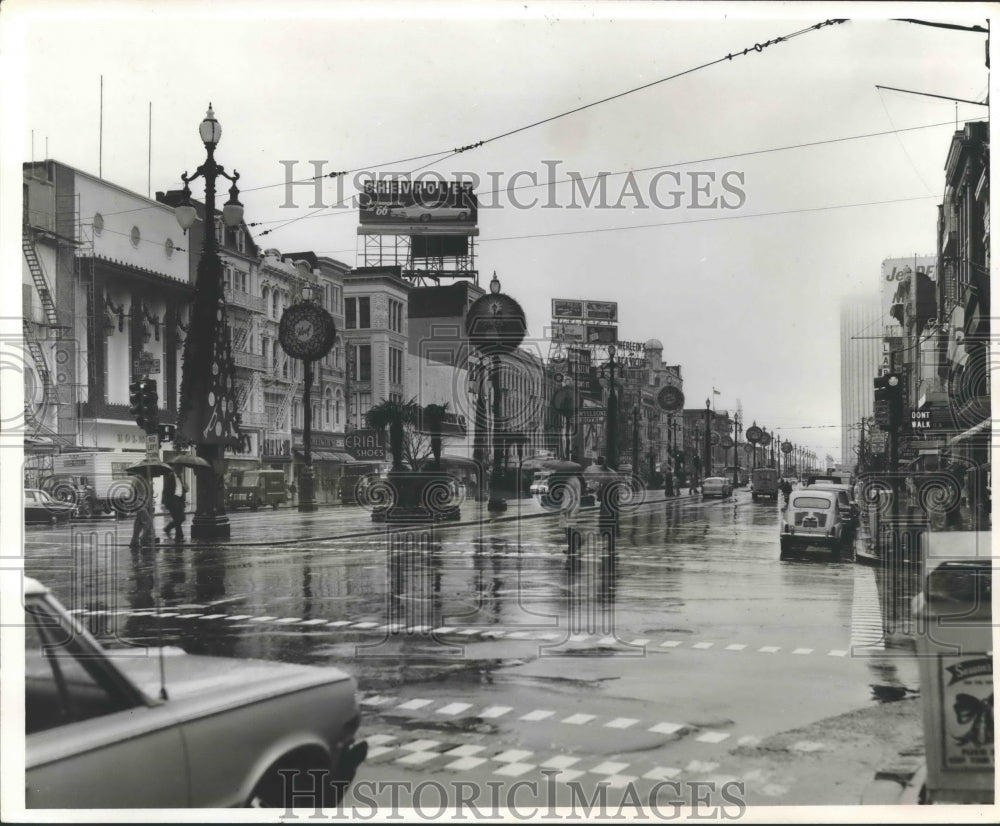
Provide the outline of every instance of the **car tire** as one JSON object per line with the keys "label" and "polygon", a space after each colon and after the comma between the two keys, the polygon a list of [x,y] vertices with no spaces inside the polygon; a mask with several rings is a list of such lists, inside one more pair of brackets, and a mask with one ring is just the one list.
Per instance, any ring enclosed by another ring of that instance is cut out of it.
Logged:
{"label": "car tire", "polygon": [[788,560],[793,554],[792,544],[784,537],[780,537],[780,548],[779,559],[783,561]]}
{"label": "car tire", "polygon": [[420,220],[422,223],[426,223],[430,221],[431,217],[430,213],[424,212],[426,213],[421,214]]}
{"label": "car tire", "polygon": [[753,493],[752,496],[752,501],[756,503],[758,501],[758,497],[757,493]]}

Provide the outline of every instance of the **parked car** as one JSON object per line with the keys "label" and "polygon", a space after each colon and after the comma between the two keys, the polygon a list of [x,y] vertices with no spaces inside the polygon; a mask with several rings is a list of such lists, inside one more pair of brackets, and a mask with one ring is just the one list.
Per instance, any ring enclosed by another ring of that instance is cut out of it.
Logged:
{"label": "parked car", "polygon": [[529,488],[529,493],[534,494],[547,494],[549,491],[548,481],[551,473],[547,472],[537,472],[534,477]]}
{"label": "parked car", "polygon": [[849,536],[847,525],[838,506],[838,492],[819,490],[808,488],[792,492],[788,506],[782,511],[780,534],[780,560],[788,559],[794,552],[816,545],[831,549],[837,557],[844,550]]}
{"label": "parked car", "polygon": [[428,205],[415,204],[406,206],[394,207],[389,209],[389,217],[424,222],[435,220],[453,220],[464,221],[470,213],[469,206]]}
{"label": "parked car", "polygon": [[[367,743],[354,741],[360,719],[353,678],[337,668],[188,655],[177,649],[104,649],[44,586],[31,578],[24,578],[25,662],[26,807],[50,809],[216,807],[250,806],[284,808],[290,801],[279,770],[328,770],[324,804],[334,805],[343,795],[367,753]],[[297,778],[296,786],[311,785],[311,778]]]}
{"label": "parked car", "polygon": [[851,485],[841,484],[835,484],[823,482],[810,485],[805,490],[812,491],[828,491],[836,493],[838,498],[838,507],[845,522],[850,530],[856,530],[860,523],[860,507],[853,497],[853,491]]}
{"label": "parked car", "polygon": [[73,503],[56,500],[45,491],[40,489],[26,488],[24,492],[24,502],[23,507],[25,523],[39,523],[54,524],[60,521],[68,521],[75,512],[77,506]]}
{"label": "parked car", "polygon": [[227,508],[232,509],[247,507],[254,511],[269,504],[274,510],[289,500],[283,471],[277,470],[251,470],[249,471],[235,471],[231,474],[227,489]]}
{"label": "parked car", "polygon": [[711,496],[717,496],[720,498],[725,498],[731,496],[733,492],[732,483],[724,477],[715,476],[704,479],[702,483],[702,497],[707,498]]}

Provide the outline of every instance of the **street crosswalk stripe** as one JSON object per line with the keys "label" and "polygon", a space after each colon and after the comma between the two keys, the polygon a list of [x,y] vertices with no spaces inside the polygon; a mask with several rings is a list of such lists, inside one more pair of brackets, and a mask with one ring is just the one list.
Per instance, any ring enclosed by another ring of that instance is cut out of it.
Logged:
{"label": "street crosswalk stripe", "polygon": [[391,742],[397,739],[395,735],[381,734],[369,735],[365,738],[370,746],[380,746]]}
{"label": "street crosswalk stripe", "polygon": [[734,643],[726,646],[725,650],[739,651],[744,650],[747,646],[743,644]]}
{"label": "street crosswalk stripe", "polygon": [[623,788],[636,781],[637,777],[636,776],[615,774],[608,777],[602,782],[606,783],[611,788]]}
{"label": "street crosswalk stripe", "polygon": [[488,719],[497,718],[506,714],[513,710],[511,707],[503,706],[490,706],[478,714],[480,718]]}
{"label": "street crosswalk stripe", "polygon": [[405,702],[395,707],[398,709],[409,710],[416,710],[431,704],[433,701],[429,699],[416,698]]}
{"label": "street crosswalk stripe", "polygon": [[377,628],[379,624],[375,622],[360,622],[356,623],[353,623],[352,628],[357,629],[370,629]]}
{"label": "street crosswalk stripe", "polygon": [[566,769],[579,762],[581,758],[564,755],[559,755],[541,763],[542,768]]}
{"label": "street crosswalk stripe", "polygon": [[328,623],[328,627],[341,627],[350,625],[353,623],[350,621],[346,621],[342,620],[340,621],[332,621]]}
{"label": "street crosswalk stripe", "polygon": [[780,651],[780,647],[776,646],[763,646],[758,649],[759,652],[764,653],[775,653]]}
{"label": "street crosswalk stripe", "polygon": [[668,648],[680,646],[683,642],[676,640],[668,640],[661,643],[660,642],[660,646]]}
{"label": "street crosswalk stripe", "polygon": [[[175,612],[163,612],[156,615],[159,619],[171,618],[179,615]],[[116,612],[119,614],[126,613],[130,613],[128,612]]]}
{"label": "street crosswalk stripe", "polygon": [[569,637],[569,642],[582,642],[587,641],[591,639],[593,635],[585,634],[574,634]]}
{"label": "street crosswalk stripe", "polygon": [[[204,615],[200,614],[179,614],[177,618],[180,619],[193,619],[200,618]],[[269,618],[272,619],[274,618]]]}
{"label": "street crosswalk stripe", "polygon": [[430,751],[440,745],[440,741],[425,739],[420,739],[422,740],[413,741],[409,743],[400,745],[399,748],[409,751],[420,752]]}
{"label": "street crosswalk stripe", "polygon": [[420,751],[416,751],[399,758],[394,762],[403,764],[418,765],[428,762],[440,756],[438,752]]}
{"label": "street crosswalk stripe", "polygon": [[361,705],[369,705],[376,706],[395,701],[396,697],[376,695],[365,699],[361,701]]}
{"label": "street crosswalk stripe", "polygon": [[481,629],[475,628],[469,628],[459,631],[458,634],[464,636],[468,636],[475,635],[481,633]]}
{"label": "street crosswalk stripe", "polygon": [[[505,634],[507,639],[513,639],[517,640],[528,639],[533,636],[532,632],[526,631],[516,631]],[[487,632],[491,634],[494,632]]]}
{"label": "street crosswalk stripe", "polygon": [[200,616],[200,620],[212,620],[222,618],[226,616],[225,614],[209,614]]}
{"label": "street crosswalk stripe", "polygon": [[526,758],[530,757],[533,753],[532,751],[514,749],[505,751],[492,757],[493,761],[508,763],[514,763],[521,762]]}
{"label": "street crosswalk stripe", "polygon": [[470,703],[454,702],[436,710],[437,714],[449,715],[454,716],[471,707]]}
{"label": "street crosswalk stripe", "polygon": [[454,771],[466,771],[477,767],[487,762],[485,758],[481,758],[469,756],[465,756],[443,766],[444,769]]}
{"label": "street crosswalk stripe", "polygon": [[567,783],[583,776],[586,772],[570,769],[560,769],[557,778],[558,781]]}
{"label": "street crosswalk stripe", "polygon": [[620,641],[616,637],[608,635],[601,638],[597,641],[597,645],[617,645]]}
{"label": "street crosswalk stripe", "polygon": [[610,776],[618,774],[623,770],[628,767],[628,763],[617,762],[613,761],[606,761],[588,770],[591,774],[606,775]]}
{"label": "street crosswalk stripe", "polygon": [[300,622],[302,618],[296,617],[286,617],[275,620],[275,624],[291,624]]}
{"label": "street crosswalk stripe", "polygon": [[437,634],[445,634],[453,632],[455,628],[442,626],[437,628],[433,629],[432,633]]}
{"label": "street crosswalk stripe", "polygon": [[656,733],[667,734],[675,733],[686,727],[682,724],[671,722],[661,722],[649,728],[648,731]]}
{"label": "street crosswalk stripe", "polygon": [[725,732],[709,731],[698,736],[694,739],[700,742],[713,743],[718,743],[730,737],[730,734]]}
{"label": "street crosswalk stripe", "polygon": [[468,745],[462,745],[443,753],[444,756],[453,757],[466,757],[473,756],[480,753],[485,750],[486,746],[466,744]]}
{"label": "street crosswalk stripe", "polygon": [[828,656],[844,657],[849,653],[845,650],[831,650],[828,652]]}
{"label": "street crosswalk stripe", "polygon": [[692,647],[696,649],[709,649],[713,647],[714,643],[710,642],[697,642],[699,643],[694,643]]}
{"label": "street crosswalk stripe", "polygon": [[628,645],[634,646],[643,647],[649,644],[650,640],[646,638],[638,638],[631,641]]}
{"label": "street crosswalk stripe", "polygon": [[406,629],[407,633],[414,634],[424,634],[431,630],[431,626],[422,625],[417,626],[412,626]]}
{"label": "street crosswalk stripe", "polygon": [[504,776],[517,777],[536,767],[534,764],[516,762],[504,764],[502,768],[496,770],[493,774]]}
{"label": "street crosswalk stripe", "polygon": [[307,620],[301,620],[300,624],[308,626],[323,624],[327,622],[325,619],[309,619]]}
{"label": "street crosswalk stripe", "polygon": [[520,720],[531,721],[538,721],[553,716],[556,712],[548,710],[533,710],[519,718]]}
{"label": "street crosswalk stripe", "polygon": [[259,617],[253,617],[249,619],[250,622],[259,623],[268,622],[278,618],[277,617],[271,616],[261,616]]}
{"label": "street crosswalk stripe", "polygon": [[682,770],[671,767],[660,767],[658,766],[642,775],[643,779],[647,779],[659,781],[669,780],[680,774]]}
{"label": "street crosswalk stripe", "polygon": [[595,715],[576,713],[562,720],[561,722],[574,725],[582,725],[592,720],[597,719]]}
{"label": "street crosswalk stripe", "polygon": [[702,774],[714,771],[719,767],[719,763],[710,761],[692,760],[684,767],[684,771],[693,774]]}
{"label": "street crosswalk stripe", "polygon": [[810,654],[815,650],[811,648],[797,648],[792,651],[792,654],[797,655],[805,655]]}
{"label": "street crosswalk stripe", "polygon": [[252,615],[238,614],[240,615],[231,615],[226,618],[230,621],[240,621],[252,619]]}
{"label": "street crosswalk stripe", "polygon": [[367,759],[371,760],[380,756],[396,750],[398,748],[394,746],[376,746],[368,748]]}
{"label": "street crosswalk stripe", "polygon": [[629,728],[639,722],[639,720],[631,718],[617,718],[605,724],[605,727],[619,729]]}

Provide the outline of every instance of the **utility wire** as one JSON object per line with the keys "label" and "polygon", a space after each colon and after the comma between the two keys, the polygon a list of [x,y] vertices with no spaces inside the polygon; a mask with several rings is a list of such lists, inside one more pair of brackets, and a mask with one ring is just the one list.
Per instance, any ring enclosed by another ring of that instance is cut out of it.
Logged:
{"label": "utility wire", "polygon": [[[557,180],[526,184],[501,189],[479,190],[474,193],[477,198],[509,192],[595,180],[603,177],[607,178],[636,173],[649,172],[678,167],[729,160],[798,149],[815,147],[927,129],[953,126],[953,121],[942,122],[826,139],[814,141],[708,157],[611,172],[602,172],[585,176],[566,177]],[[315,216],[320,212],[342,206],[350,200],[346,198],[336,203],[303,217],[299,220]],[[285,219],[255,222],[247,226],[263,226],[273,223],[283,223]],[[337,215],[352,215],[351,211],[342,213],[329,213],[330,217]]]}
{"label": "utility wire", "polygon": [[[763,52],[767,48],[828,26],[844,23],[847,19],[829,19],[822,22],[764,42],[755,44],[744,49],[671,75],[559,113],[454,149],[415,157],[415,159],[428,158],[435,154],[445,154],[443,158],[423,165],[414,171],[422,170],[428,166],[454,156],[555,121],[586,110],[627,96],[727,61],[750,54]],[[316,214],[319,210],[310,214],[291,219],[280,226],[268,231],[273,231]],[[314,181],[321,177],[335,177],[344,173],[330,173],[326,175],[304,179],[304,182]]]}

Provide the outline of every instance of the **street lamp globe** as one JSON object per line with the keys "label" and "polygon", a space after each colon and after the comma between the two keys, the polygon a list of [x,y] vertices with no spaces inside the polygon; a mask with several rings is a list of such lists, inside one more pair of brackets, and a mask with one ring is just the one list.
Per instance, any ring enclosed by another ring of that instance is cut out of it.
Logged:
{"label": "street lamp globe", "polygon": [[205,119],[201,123],[199,127],[200,136],[206,147],[213,147],[217,146],[221,138],[221,126],[214,116],[214,112],[210,103]]}
{"label": "street lamp globe", "polygon": [[238,199],[239,191],[235,181],[229,190],[230,198],[223,206],[222,217],[224,224],[229,227],[235,227],[239,226],[243,219],[244,213],[244,207]]}
{"label": "street lamp globe", "polygon": [[183,192],[183,202],[174,209],[175,218],[185,235],[197,219],[197,212],[194,206],[190,202],[190,189],[185,185]]}
{"label": "street lamp globe", "polygon": [[489,286],[491,294],[496,295],[500,293],[501,285],[499,280],[495,271],[494,270],[493,276],[490,282]]}

